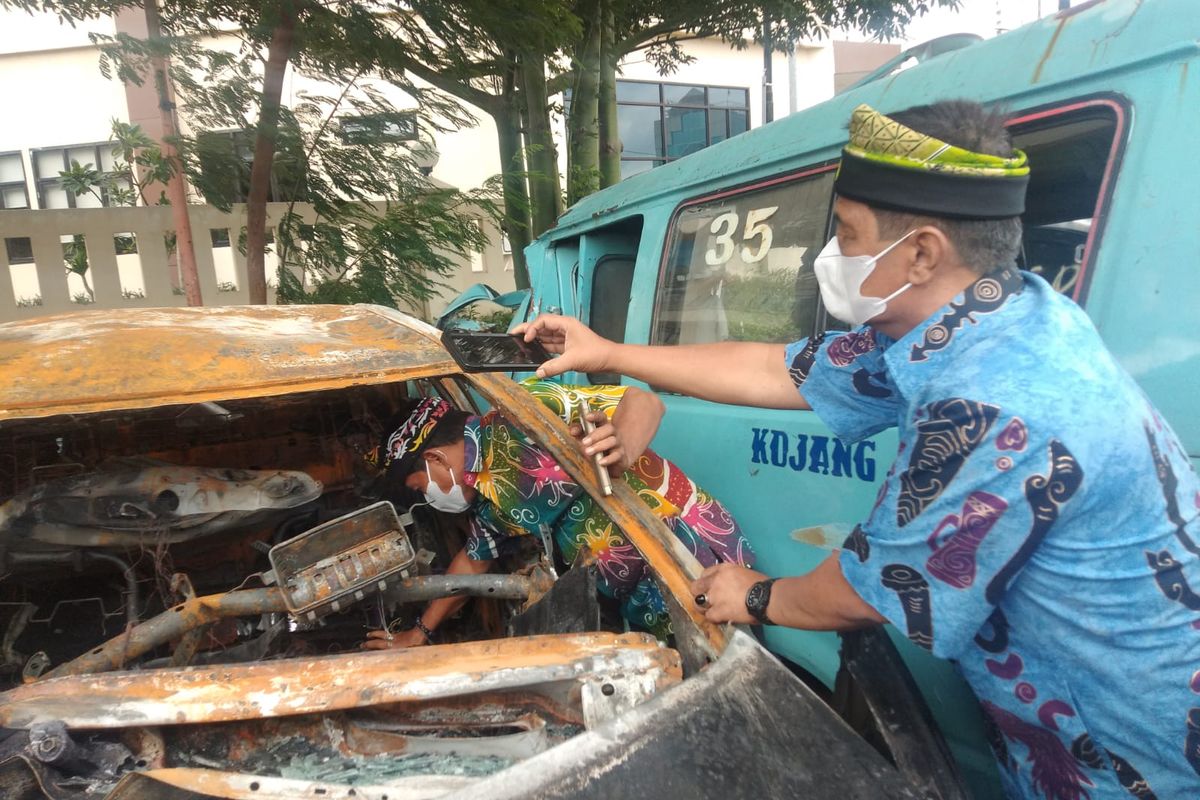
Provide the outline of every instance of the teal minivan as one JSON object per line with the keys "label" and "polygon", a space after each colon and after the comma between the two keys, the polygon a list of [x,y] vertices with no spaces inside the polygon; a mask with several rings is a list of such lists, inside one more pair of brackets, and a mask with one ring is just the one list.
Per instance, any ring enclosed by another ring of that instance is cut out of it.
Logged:
{"label": "teal minivan", "polygon": [[[552,310],[578,317],[607,338],[633,343],[682,344],[727,340],[792,341],[837,325],[822,310],[811,262],[831,235],[832,185],[850,113],[863,102],[886,113],[940,99],[967,98],[1006,109],[1016,146],[1027,152],[1032,170],[1020,267],[1039,273],[1086,310],[1112,351],[1178,432],[1194,464],[1200,464],[1200,34],[1200,4],[1195,0],[1094,0],[1016,30],[870,79],[824,103],[629,179],[580,201],[526,251],[533,289],[519,316]],[[753,541],[763,570],[776,576],[809,570],[866,515],[897,447],[888,431],[853,445],[834,437],[813,413],[730,407],[664,394],[668,412],[654,445],[723,499]],[[896,644],[964,776],[977,796],[999,796],[993,763],[982,736],[977,704],[952,668],[894,636]],[[838,636],[767,627],[766,645],[818,686],[835,687],[841,662]],[[567,382],[631,382],[616,375],[567,375]]]}

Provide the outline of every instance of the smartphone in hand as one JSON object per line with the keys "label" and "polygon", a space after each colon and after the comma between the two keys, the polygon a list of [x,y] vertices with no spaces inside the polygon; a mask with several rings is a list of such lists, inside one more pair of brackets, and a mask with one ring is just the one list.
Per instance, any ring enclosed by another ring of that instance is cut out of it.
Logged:
{"label": "smartphone in hand", "polygon": [[522,337],[504,333],[447,330],[442,333],[442,343],[461,368],[467,372],[533,371],[551,357],[538,341],[525,342]]}

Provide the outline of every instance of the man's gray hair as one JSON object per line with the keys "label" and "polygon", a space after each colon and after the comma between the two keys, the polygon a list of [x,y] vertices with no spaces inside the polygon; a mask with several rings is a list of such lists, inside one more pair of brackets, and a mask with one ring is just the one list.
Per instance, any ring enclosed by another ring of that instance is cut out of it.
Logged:
{"label": "man's gray hair", "polygon": [[[963,263],[978,274],[983,275],[1014,264],[1020,251],[1022,239],[1022,225],[1019,217],[991,220],[952,219],[876,208],[871,208],[875,212],[880,239],[898,238],[916,227],[931,225],[941,230],[953,244]],[[985,110],[979,103],[963,100],[952,100],[911,108],[888,116],[908,127],[973,152],[1003,157],[1011,157],[1013,149],[1002,112]]]}

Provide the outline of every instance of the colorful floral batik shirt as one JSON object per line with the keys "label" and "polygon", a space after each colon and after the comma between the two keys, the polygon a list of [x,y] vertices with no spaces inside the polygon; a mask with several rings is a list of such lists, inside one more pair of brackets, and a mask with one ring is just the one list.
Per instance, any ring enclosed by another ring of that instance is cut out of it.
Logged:
{"label": "colorful floral batik shirt", "polygon": [[[622,615],[633,625],[665,637],[672,629],[662,597],[642,557],[615,524],[545,451],[534,444],[495,410],[481,417],[468,418],[465,428],[465,483],[479,493],[472,507],[471,532],[466,545],[470,557],[477,560],[497,559],[513,536],[540,535],[544,525],[553,535],[565,561],[570,564],[583,544],[597,557],[599,590],[620,602]],[[751,566],[754,559],[752,549],[726,508],[688,478],[677,466],[648,449],[622,477],[704,566],[727,561]],[[611,417],[626,387],[575,387],[533,380],[522,383],[532,394],[570,423],[577,408],[577,397],[586,396],[593,410],[602,410]]]}
{"label": "colorful floral batik shirt", "polygon": [[955,663],[982,703],[1008,793],[1014,797],[1078,800],[1082,798],[1200,798],[1200,484],[1177,437],[1127,373],[1114,362],[1085,313],[1034,275],[1007,270],[981,279],[897,342],[867,327],[788,348],[787,364],[804,398],[839,437],[855,441],[895,425],[900,449],[869,517],[853,531],[840,555],[841,570],[859,594],[918,645]]}

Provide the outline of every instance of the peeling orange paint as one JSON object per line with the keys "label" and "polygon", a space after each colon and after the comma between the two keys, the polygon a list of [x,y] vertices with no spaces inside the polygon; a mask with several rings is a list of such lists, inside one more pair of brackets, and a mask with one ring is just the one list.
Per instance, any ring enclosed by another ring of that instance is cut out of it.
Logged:
{"label": "peeling orange paint", "polygon": [[71,728],[114,728],[219,722],[327,712],[367,706],[559,684],[570,685],[611,675],[646,675],[660,691],[683,680],[679,654],[647,634],[594,633],[527,637],[256,663],[63,677],[22,686],[0,695],[0,727],[24,728],[42,721],[61,720]]}
{"label": "peeling orange paint", "polygon": [[0,324],[0,420],[251,398],[364,384],[378,384],[459,372],[428,326],[387,310],[369,306],[312,306],[137,309],[81,312]]}

